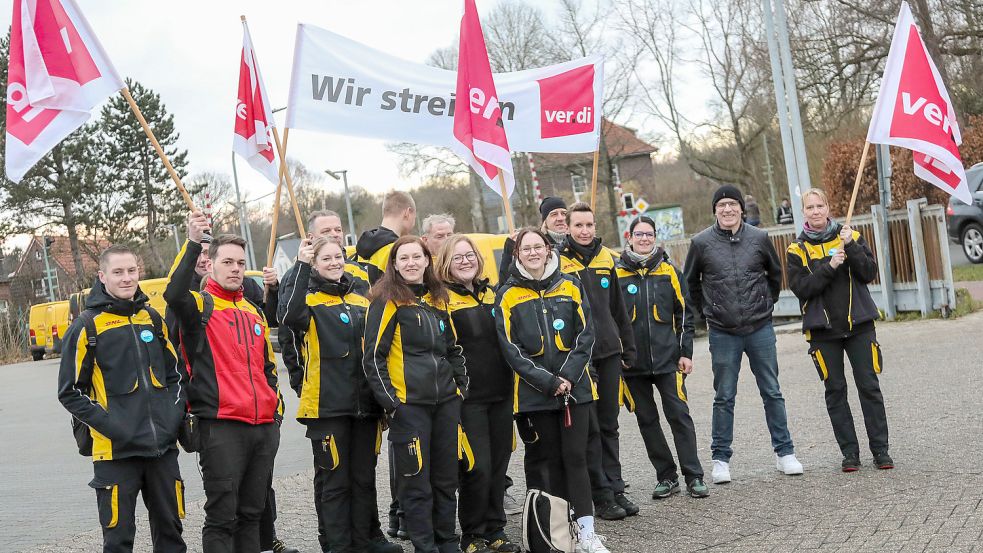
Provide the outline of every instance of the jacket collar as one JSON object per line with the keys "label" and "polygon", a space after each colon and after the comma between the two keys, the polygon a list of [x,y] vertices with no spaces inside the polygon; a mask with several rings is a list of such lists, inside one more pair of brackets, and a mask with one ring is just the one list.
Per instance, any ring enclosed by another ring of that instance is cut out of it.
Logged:
{"label": "jacket collar", "polygon": [[341,278],[337,281],[330,281],[322,277],[316,270],[312,270],[308,287],[309,291],[322,292],[339,297],[350,293],[354,285],[354,279],[347,273],[342,273]]}
{"label": "jacket collar", "polygon": [[220,286],[216,281],[208,277],[204,290],[215,297],[236,303],[241,303],[243,300],[243,292],[241,287],[235,291],[229,291]]}
{"label": "jacket collar", "polygon": [[560,251],[565,255],[575,257],[582,262],[584,266],[588,265],[601,251],[601,238],[595,237],[591,243],[585,246],[580,244],[570,236],[568,235]]}
{"label": "jacket collar", "polygon": [[446,285],[448,289],[460,295],[466,295],[478,299],[484,294],[489,285],[489,280],[487,279],[478,279],[473,284],[473,291],[468,289],[465,285],[457,282],[447,282]]}
{"label": "jacket collar", "polygon": [[517,260],[510,269],[511,275],[521,286],[535,290],[549,290],[561,276],[559,269],[559,261],[558,256],[554,253],[547,262],[542,279],[535,279]]}
{"label": "jacket collar", "polygon": [[642,269],[649,271],[654,269],[663,262],[668,260],[668,255],[662,247],[657,247],[648,258],[643,261],[636,261],[630,254],[627,246],[620,256],[620,261],[623,266],[632,271],[636,272]]}
{"label": "jacket collar", "polygon": [[109,294],[102,282],[96,279],[87,298],[85,308],[91,309],[123,316],[131,316],[142,310],[149,300],[148,296],[138,286],[133,298],[129,300],[125,300],[117,298]]}

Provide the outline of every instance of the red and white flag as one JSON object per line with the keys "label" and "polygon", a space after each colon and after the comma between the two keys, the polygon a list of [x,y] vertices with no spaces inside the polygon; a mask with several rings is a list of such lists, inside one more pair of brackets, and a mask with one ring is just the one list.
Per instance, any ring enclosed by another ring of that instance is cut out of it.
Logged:
{"label": "red and white flag", "polygon": [[59,143],[88,120],[96,107],[125,86],[74,0],[14,0],[10,39],[7,93],[5,171],[8,179],[18,183],[30,169]]}
{"label": "red and white flag", "polygon": [[907,2],[903,2],[894,33],[881,86],[868,132],[867,142],[894,145],[913,150],[914,174],[962,201],[971,204],[972,199],[958,148],[962,141],[954,109],[936,66],[929,54],[915,24]]}
{"label": "red and white flag", "polygon": [[465,7],[461,25],[456,93],[457,107],[454,112],[452,149],[474,169],[492,189],[501,195],[501,188],[497,178],[501,170],[507,193],[510,197],[515,184],[510,154],[497,93],[474,0],[465,0]]}
{"label": "red and white flag", "polygon": [[243,45],[241,57],[237,104],[234,131],[233,150],[275,185],[279,184],[279,175],[274,153],[274,141],[271,133],[275,125],[270,105],[246,22],[243,19]]}

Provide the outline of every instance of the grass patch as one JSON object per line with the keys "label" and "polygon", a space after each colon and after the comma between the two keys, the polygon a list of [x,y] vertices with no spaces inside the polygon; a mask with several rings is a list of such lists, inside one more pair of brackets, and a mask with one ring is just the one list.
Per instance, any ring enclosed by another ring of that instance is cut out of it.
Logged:
{"label": "grass patch", "polygon": [[[972,313],[983,308],[983,303],[972,298],[968,290],[964,288],[956,288],[956,308],[952,310],[948,318],[958,318]],[[921,320],[922,318],[920,312],[914,311],[910,312],[900,312],[896,314],[895,321],[899,322]],[[925,319],[936,319],[941,318],[941,312],[937,310],[932,310]]]}
{"label": "grass patch", "polygon": [[26,317],[19,317],[10,315],[0,316],[0,363],[4,364],[28,360],[30,358],[27,347],[27,321]]}
{"label": "grass patch", "polygon": [[956,266],[952,268],[953,275],[953,279],[955,282],[976,281],[983,281],[983,264],[969,264],[967,265]]}

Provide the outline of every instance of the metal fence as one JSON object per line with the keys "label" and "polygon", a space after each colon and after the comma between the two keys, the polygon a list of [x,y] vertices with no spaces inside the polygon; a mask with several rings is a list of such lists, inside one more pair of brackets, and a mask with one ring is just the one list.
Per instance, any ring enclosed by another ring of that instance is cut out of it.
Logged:
{"label": "metal fence", "polygon": [[[850,225],[863,236],[873,252],[882,273],[869,285],[872,295],[879,308],[890,316],[897,311],[921,311],[923,315],[933,310],[949,310],[956,306],[943,205],[930,205],[922,199],[908,202],[907,210],[890,211],[885,218],[890,240],[882,247],[881,233],[883,213],[879,206],[873,206],[871,214],[855,215]],[[765,228],[781,258],[783,277],[782,291],[774,313],[779,316],[794,316],[800,313],[797,299],[788,288],[785,250],[797,238],[792,224]],[[682,266],[690,247],[689,238],[667,242],[664,246],[673,260]],[[886,279],[892,283],[891,290],[886,290],[882,284]],[[891,269],[890,277],[884,272],[884,267],[889,265]]]}

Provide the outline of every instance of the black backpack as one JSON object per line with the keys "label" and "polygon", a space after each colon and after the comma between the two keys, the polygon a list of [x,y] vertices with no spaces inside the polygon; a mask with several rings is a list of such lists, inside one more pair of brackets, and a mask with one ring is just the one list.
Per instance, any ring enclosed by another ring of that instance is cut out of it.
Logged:
{"label": "black backpack", "polygon": [[572,510],[568,501],[540,490],[530,489],[527,493],[522,514],[522,546],[524,551],[535,553],[575,553],[579,527],[573,519]]}
{"label": "black backpack", "polygon": [[[87,344],[86,353],[81,362],[81,372],[90,373],[94,367],[98,334],[94,319],[100,312],[92,309],[85,309],[78,316],[86,330]],[[92,456],[93,441],[89,427],[73,415],[71,421],[72,431],[78,447],[79,454],[85,456]],[[145,304],[144,308],[149,314],[158,339],[163,343],[165,336],[163,330],[163,321],[159,313],[151,306]],[[92,391],[87,389],[82,391],[87,395]]]}

